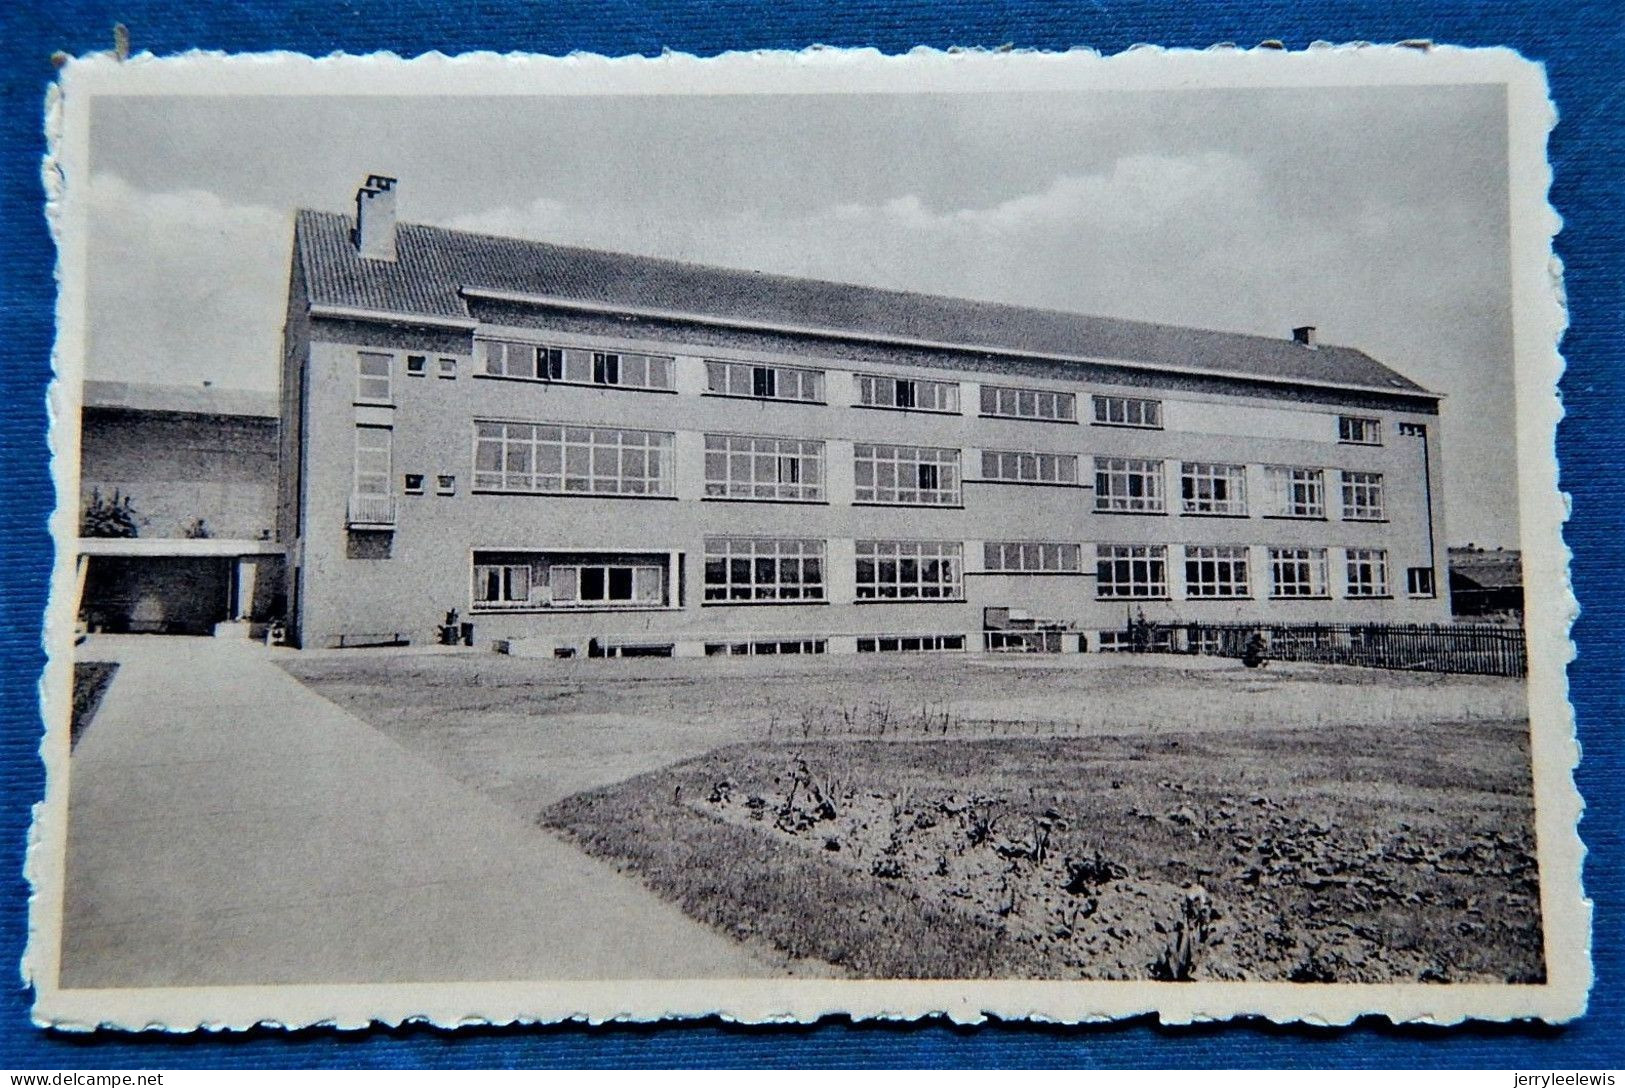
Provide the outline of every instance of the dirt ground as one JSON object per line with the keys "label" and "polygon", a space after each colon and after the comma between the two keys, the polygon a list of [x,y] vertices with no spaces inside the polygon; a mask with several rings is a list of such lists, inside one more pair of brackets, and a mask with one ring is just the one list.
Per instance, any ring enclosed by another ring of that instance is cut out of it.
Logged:
{"label": "dirt ground", "polygon": [[867,977],[1241,978],[1310,981],[1536,981],[1543,977],[1523,689],[1516,682],[1298,665],[1248,672],[1232,661],[1091,658],[1052,662],[946,657],[792,661],[534,662],[479,656],[369,655],[291,658],[283,667],[398,740],[630,873],[692,915],[740,939]]}

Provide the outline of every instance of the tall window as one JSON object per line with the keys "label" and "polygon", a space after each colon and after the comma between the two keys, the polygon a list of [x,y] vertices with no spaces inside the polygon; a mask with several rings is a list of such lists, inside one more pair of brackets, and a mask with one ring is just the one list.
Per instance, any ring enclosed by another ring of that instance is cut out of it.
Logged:
{"label": "tall window", "polygon": [[552,424],[476,421],[474,488],[515,492],[665,496],[673,492],[672,434],[625,429],[574,427]]}
{"label": "tall window", "polygon": [[958,413],[960,408],[958,383],[911,378],[900,378],[870,374],[856,374],[858,404],[865,406],[951,413]]}
{"label": "tall window", "polygon": [[750,537],[706,537],[705,544],[704,601],[822,601],[825,597],[824,567],[825,547],[823,540]]}
{"label": "tall window", "polygon": [[825,372],[810,369],[718,360],[706,360],[707,393],[730,396],[810,402],[823,402]]}
{"label": "tall window", "polygon": [[1096,511],[1164,513],[1163,461],[1126,458],[1096,457],[1095,462],[1096,493],[1095,507]]}
{"label": "tall window", "polygon": [[1166,598],[1168,594],[1166,548],[1161,545],[1098,545],[1097,550],[1097,597],[1104,599],[1143,599]]}
{"label": "tall window", "polygon": [[515,342],[484,341],[486,374],[574,384],[590,384],[656,390],[671,390],[674,386],[672,357]]}
{"label": "tall window", "polygon": [[985,415],[1011,418],[1071,422],[1076,422],[1076,398],[1074,393],[1026,388],[983,385],[980,392],[981,412]]}
{"label": "tall window", "polygon": [[1366,417],[1342,416],[1339,419],[1339,441],[1344,443],[1368,445],[1382,445],[1380,419]]}
{"label": "tall window", "polygon": [[959,450],[863,443],[854,446],[855,500],[861,502],[924,505],[958,505],[961,501]]}
{"label": "tall window", "polygon": [[1270,550],[1272,585],[1272,596],[1279,598],[1324,598],[1329,596],[1327,550],[1323,548],[1278,548]]}
{"label": "tall window", "polygon": [[357,400],[378,403],[389,403],[392,399],[391,378],[392,356],[388,354],[362,351],[357,354]]}
{"label": "tall window", "polygon": [[989,573],[1077,573],[1082,571],[1081,546],[1075,543],[1017,542],[1001,542],[989,541],[984,543],[984,567]]}
{"label": "tall window", "polygon": [[1385,517],[1384,506],[1383,477],[1381,473],[1343,471],[1341,475],[1342,517],[1346,520],[1381,520]]}
{"label": "tall window", "polygon": [[705,438],[705,494],[709,497],[795,501],[818,501],[823,499],[823,441],[752,436],[707,434]]}
{"label": "tall window", "polygon": [[1228,599],[1246,598],[1250,596],[1250,585],[1248,548],[1244,546],[1186,546],[1184,550],[1186,594],[1187,598]]}
{"label": "tall window", "polygon": [[1095,395],[1093,399],[1094,423],[1104,425],[1157,429],[1162,427],[1161,401],[1153,399],[1108,395]]}
{"label": "tall window", "polygon": [[388,495],[392,493],[392,430],[386,427],[370,426],[357,426],[355,433],[355,452],[353,490],[356,495]]}
{"label": "tall window", "polygon": [[1245,467],[1241,465],[1183,462],[1181,469],[1181,492],[1183,512],[1189,514],[1206,514],[1239,516],[1247,513]]}
{"label": "tall window", "polygon": [[954,542],[860,540],[856,542],[856,597],[861,600],[891,599],[900,600],[957,600],[963,596],[962,565],[962,545]]}
{"label": "tall window", "polygon": [[1269,512],[1276,517],[1325,518],[1324,472],[1319,468],[1266,466],[1265,477],[1269,492]]}
{"label": "tall window", "polygon": [[985,479],[1009,482],[1076,484],[1078,480],[1078,458],[1071,454],[985,450],[982,454],[982,474]]}
{"label": "tall window", "polygon": [[1347,596],[1351,598],[1366,597],[1385,597],[1389,595],[1387,553],[1380,549],[1347,549]]}

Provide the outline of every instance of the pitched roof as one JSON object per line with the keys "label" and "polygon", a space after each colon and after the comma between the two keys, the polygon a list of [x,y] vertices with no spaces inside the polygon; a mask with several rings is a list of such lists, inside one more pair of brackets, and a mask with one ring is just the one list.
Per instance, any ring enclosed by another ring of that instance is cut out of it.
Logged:
{"label": "pitched roof", "polygon": [[82,407],[87,408],[211,415],[278,418],[279,410],[276,394],[262,391],[201,385],[187,386],[94,380],[83,382]]}
{"label": "pitched roof", "polygon": [[1310,349],[1291,340],[1102,317],[763,273],[409,224],[397,227],[397,261],[363,260],[351,242],[352,218],[343,214],[301,210],[296,221],[296,246],[310,303],[430,317],[469,319],[464,288],[543,297],[582,305],[681,315],[691,320],[775,325],[814,335],[894,338],[947,347],[1204,372],[1302,384],[1354,386],[1394,393],[1424,393],[1428,391],[1356,349],[1328,345]]}

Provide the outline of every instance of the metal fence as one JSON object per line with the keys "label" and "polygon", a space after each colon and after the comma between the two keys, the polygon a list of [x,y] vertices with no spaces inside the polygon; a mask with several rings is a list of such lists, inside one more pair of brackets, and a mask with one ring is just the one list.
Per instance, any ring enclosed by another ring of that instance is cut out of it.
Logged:
{"label": "metal fence", "polygon": [[1256,634],[1263,636],[1267,659],[1361,666],[1390,669],[1518,677],[1526,674],[1528,664],[1523,630],[1491,625],[1194,623],[1178,625],[1132,622],[1114,642],[1117,649],[1133,652],[1203,654],[1240,658],[1249,640]]}

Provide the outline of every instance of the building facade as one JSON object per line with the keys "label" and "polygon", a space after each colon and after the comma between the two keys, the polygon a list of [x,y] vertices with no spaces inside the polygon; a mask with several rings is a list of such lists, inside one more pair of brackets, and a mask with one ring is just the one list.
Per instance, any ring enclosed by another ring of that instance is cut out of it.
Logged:
{"label": "building facade", "polygon": [[394,180],[373,176],[358,195],[357,217],[306,211],[297,216],[284,354],[279,538],[289,552],[289,623],[303,646],[430,639],[448,610],[473,623],[478,641],[538,655],[1112,648],[1129,621],[1447,622],[1437,397],[1355,349],[1318,345],[1311,328],[1274,340],[773,276],[396,223]]}
{"label": "building facade", "polygon": [[121,632],[205,634],[214,632],[244,634],[282,612],[282,546],[275,541],[279,423],[275,396],[245,390],[90,381],[83,384],[80,437],[81,537],[79,541],[80,619],[88,629]]}

